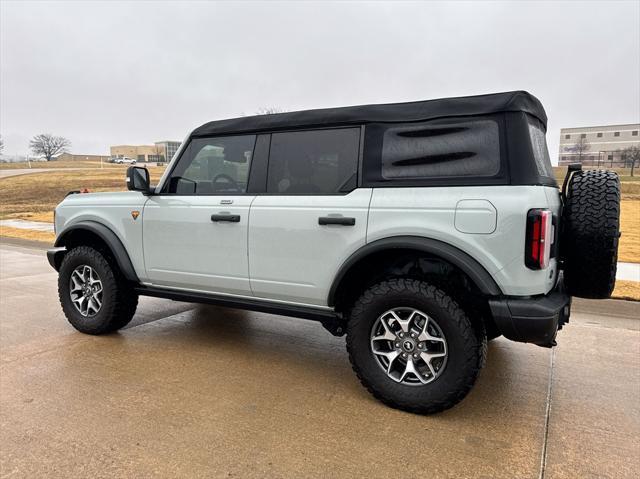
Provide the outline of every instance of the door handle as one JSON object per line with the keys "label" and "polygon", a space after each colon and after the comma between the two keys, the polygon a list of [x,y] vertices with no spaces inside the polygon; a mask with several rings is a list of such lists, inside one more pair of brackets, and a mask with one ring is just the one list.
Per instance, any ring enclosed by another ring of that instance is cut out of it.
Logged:
{"label": "door handle", "polygon": [[355,226],[355,218],[349,217],[327,216],[329,217],[318,217],[318,225],[332,225]]}
{"label": "door handle", "polygon": [[240,215],[222,214],[212,214],[211,217],[211,221],[216,222],[232,222],[236,223],[240,222]]}

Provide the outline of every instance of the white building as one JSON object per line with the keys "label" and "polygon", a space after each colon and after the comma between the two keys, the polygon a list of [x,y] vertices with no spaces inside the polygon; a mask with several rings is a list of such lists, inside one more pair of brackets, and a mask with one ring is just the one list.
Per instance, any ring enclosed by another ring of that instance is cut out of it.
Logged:
{"label": "white building", "polygon": [[[622,167],[626,166],[623,150],[631,146],[640,146],[640,124],[629,124],[598,126],[575,128],[561,128],[559,151],[559,165],[579,162],[589,166],[606,166],[611,167],[615,166]],[[580,154],[579,142],[585,143]]]}

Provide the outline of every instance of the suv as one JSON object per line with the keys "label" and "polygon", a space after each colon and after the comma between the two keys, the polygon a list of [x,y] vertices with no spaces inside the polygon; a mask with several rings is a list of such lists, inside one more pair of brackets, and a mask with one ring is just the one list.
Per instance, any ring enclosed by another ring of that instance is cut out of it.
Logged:
{"label": "suv", "polygon": [[150,186],[148,170],[131,166],[127,173],[128,192],[68,195],[56,209],[56,248],[47,252],[50,263],[59,273],[59,297],[66,316],[75,329],[88,334],[111,333],[131,321],[140,295],[206,303],[317,320],[334,335],[344,335],[351,363],[362,384],[377,398],[391,406],[418,413],[440,412],[462,400],[472,387],[485,361],[487,340],[500,336],[545,347],[555,346],[556,332],[569,320],[571,297],[608,298],[614,287],[619,230],[619,181],[615,173],[571,168],[561,190],[555,180],[545,140],[547,118],[541,103],[526,91],[395,104],[360,106],[265,115],[210,122],[192,131],[156,186]]}

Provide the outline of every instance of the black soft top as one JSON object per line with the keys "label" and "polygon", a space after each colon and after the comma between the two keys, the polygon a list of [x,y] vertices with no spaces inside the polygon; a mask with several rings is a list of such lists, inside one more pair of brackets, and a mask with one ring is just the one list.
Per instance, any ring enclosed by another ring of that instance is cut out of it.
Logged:
{"label": "black soft top", "polygon": [[379,104],[308,110],[275,114],[251,116],[209,122],[195,129],[191,136],[204,136],[224,134],[256,132],[339,125],[361,124],[381,122],[405,122],[429,120],[439,118],[480,115],[507,112],[525,112],[539,119],[546,129],[547,117],[542,105],[537,98],[525,91],[514,91],[501,93],[400,103]]}

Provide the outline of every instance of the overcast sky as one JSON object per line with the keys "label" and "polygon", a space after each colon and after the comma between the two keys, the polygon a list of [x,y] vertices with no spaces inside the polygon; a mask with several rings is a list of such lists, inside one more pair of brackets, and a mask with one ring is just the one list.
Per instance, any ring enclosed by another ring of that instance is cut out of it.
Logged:
{"label": "overcast sky", "polygon": [[99,2],[16,2],[0,0],[0,133],[5,142],[4,154],[25,154],[30,136],[46,131],[72,140],[72,153],[108,154],[110,144],[146,144],[165,139],[183,139],[190,129],[207,121],[252,113],[261,107],[275,106],[290,110],[358,104],[406,101],[524,89],[540,98],[549,116],[548,142],[555,163],[560,127],[640,122],[640,1],[385,3],[325,3]]}

